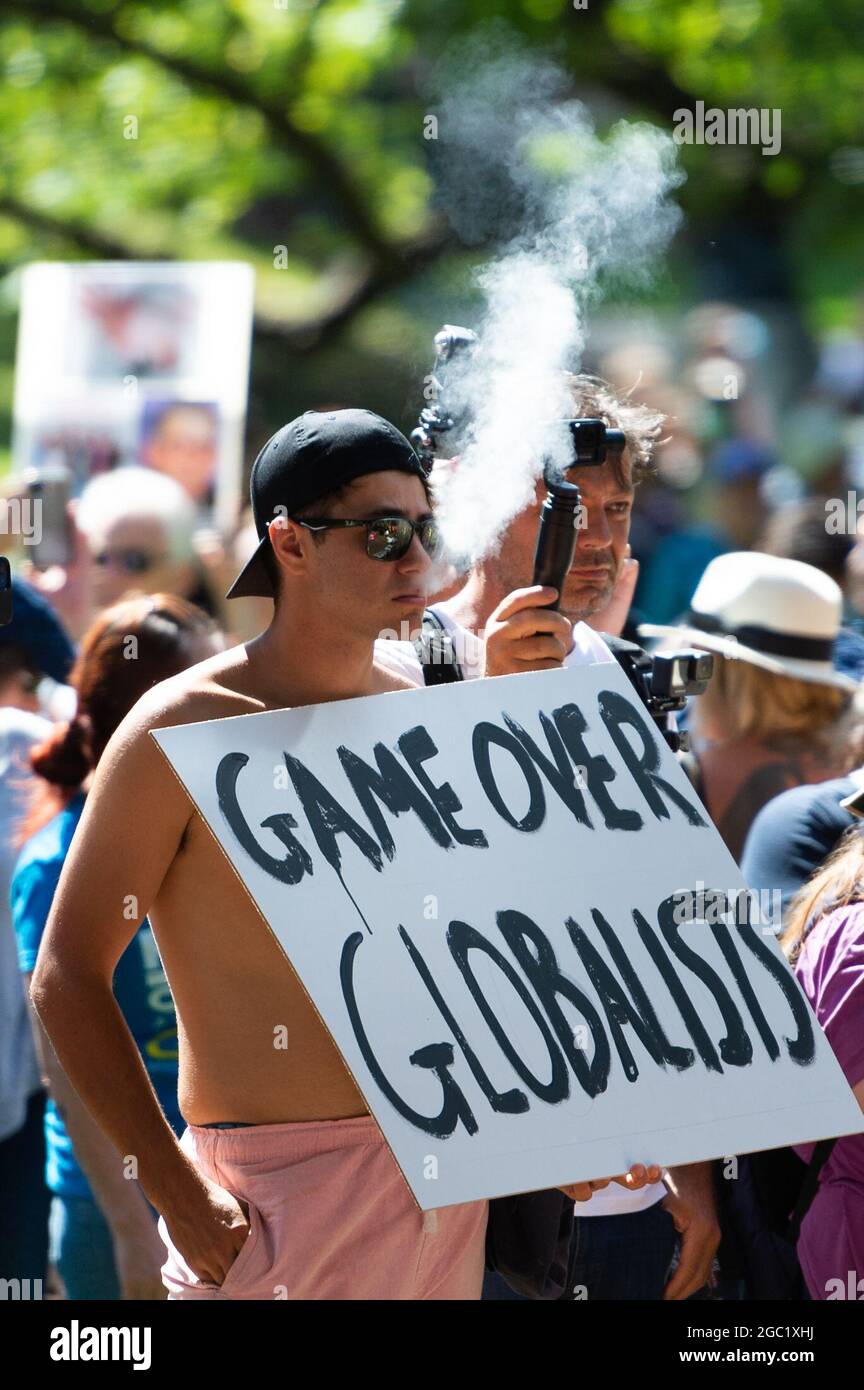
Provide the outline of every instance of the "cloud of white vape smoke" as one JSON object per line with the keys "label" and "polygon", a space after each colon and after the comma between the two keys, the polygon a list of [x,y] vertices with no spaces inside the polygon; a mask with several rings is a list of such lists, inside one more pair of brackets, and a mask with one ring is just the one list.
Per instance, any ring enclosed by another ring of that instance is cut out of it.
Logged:
{"label": "cloud of white vape smoke", "polygon": [[473,425],[459,464],[438,490],[438,513],[449,551],[473,561],[494,549],[507,524],[532,500],[545,458],[562,468],[569,460],[566,431],[550,437],[547,421],[572,415],[561,372],[578,370],[586,339],[586,314],[610,277],[636,285],[648,278],[681,219],[669,195],[683,181],[672,137],[647,124],[621,121],[601,138],[585,105],[567,95],[568,77],[552,62],[516,51],[512,39],[486,30],[480,40],[446,59],[434,160],[440,203],[460,237],[468,244],[496,240],[502,249],[478,274],[486,306],[477,330],[480,344],[460,383]]}

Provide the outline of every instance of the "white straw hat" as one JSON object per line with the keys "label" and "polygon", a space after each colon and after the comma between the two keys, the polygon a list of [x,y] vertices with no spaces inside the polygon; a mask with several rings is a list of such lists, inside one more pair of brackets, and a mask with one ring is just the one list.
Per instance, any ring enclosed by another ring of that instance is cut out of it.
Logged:
{"label": "white straw hat", "polygon": [[859,689],[856,682],[833,668],[833,648],[841,624],[842,596],[839,586],[819,569],[795,560],[750,551],[725,554],[710,561],[692,597],[690,610],[677,625],[642,624],[639,628],[640,636],[672,636],[732,659],[745,660],[773,673],[851,691]]}

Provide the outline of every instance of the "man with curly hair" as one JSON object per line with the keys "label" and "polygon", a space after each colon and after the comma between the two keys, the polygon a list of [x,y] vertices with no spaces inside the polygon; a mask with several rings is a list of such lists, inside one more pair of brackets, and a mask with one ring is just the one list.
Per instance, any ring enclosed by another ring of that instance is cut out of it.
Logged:
{"label": "man with curly hair", "polygon": [[[641,477],[650,473],[651,455],[665,418],[658,410],[617,397],[609,385],[595,377],[567,374],[573,418],[595,418],[624,433],[626,444],[622,452],[610,452],[604,464],[570,468],[566,477],[580,487],[583,505],[574,560],[562,590],[558,612],[548,609],[555,593],[530,586],[541,506],[547,492],[541,479],[536,482],[535,501],[515,517],[501,539],[498,548],[476,563],[459,591],[427,610],[450,638],[462,678],[549,669],[582,661],[609,660],[609,652],[594,634],[603,630],[618,635],[623,630],[638,575],[638,563],[629,556],[629,533],[635,488]],[[417,680],[422,679],[410,645],[386,643],[393,659]],[[447,487],[446,474],[439,484],[437,465],[431,479],[434,492]]]}

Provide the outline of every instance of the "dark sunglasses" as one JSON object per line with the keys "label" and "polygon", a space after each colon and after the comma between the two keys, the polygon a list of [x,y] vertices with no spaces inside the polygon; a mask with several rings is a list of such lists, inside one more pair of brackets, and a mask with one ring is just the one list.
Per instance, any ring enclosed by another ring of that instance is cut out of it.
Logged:
{"label": "dark sunglasses", "polygon": [[416,522],[403,517],[384,516],[373,519],[357,520],[330,520],[325,518],[309,521],[299,518],[291,518],[310,531],[364,527],[366,531],[366,553],[371,558],[384,561],[395,561],[403,558],[408,551],[416,533],[425,552],[434,560],[441,552],[441,540],[438,525],[433,517]]}
{"label": "dark sunglasses", "polygon": [[149,571],[158,562],[158,558],[147,552],[135,549],[124,549],[115,551],[103,551],[93,556],[94,563],[100,567],[104,567],[113,562],[129,574],[140,574]]}

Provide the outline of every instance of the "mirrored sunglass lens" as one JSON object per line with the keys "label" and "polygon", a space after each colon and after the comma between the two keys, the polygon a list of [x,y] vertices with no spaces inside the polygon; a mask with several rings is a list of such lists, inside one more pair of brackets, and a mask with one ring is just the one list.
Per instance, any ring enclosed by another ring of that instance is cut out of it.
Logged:
{"label": "mirrored sunglass lens", "polygon": [[413,533],[410,523],[403,519],[394,518],[373,523],[367,534],[367,552],[372,558],[383,559],[398,559],[407,550]]}
{"label": "mirrored sunglass lens", "polygon": [[437,522],[433,520],[428,520],[423,525],[420,536],[422,547],[431,558],[438,558],[442,547],[440,533]]}

